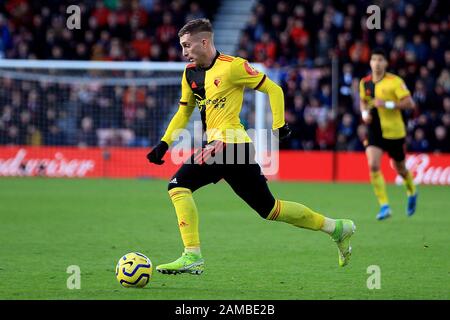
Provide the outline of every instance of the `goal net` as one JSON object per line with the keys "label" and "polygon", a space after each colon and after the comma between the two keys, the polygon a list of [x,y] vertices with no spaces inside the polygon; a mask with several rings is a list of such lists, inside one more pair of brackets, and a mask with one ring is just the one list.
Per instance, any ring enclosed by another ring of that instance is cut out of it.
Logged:
{"label": "goal net", "polygon": [[[145,156],[151,147],[159,141],[177,108],[181,94],[180,83],[185,64],[180,62],[120,62],[0,60],[0,176],[98,177],[151,177],[166,178],[173,174],[179,164],[169,160],[164,166],[149,165]],[[266,113],[271,111],[263,94],[246,90],[241,116],[242,122],[247,129],[259,129],[270,128],[269,120]],[[199,112],[195,111],[188,126],[191,138],[180,142],[194,148],[201,140],[201,121]],[[249,130],[261,155],[263,143],[258,143],[257,131]],[[261,140],[270,141],[263,135],[259,134]]]}

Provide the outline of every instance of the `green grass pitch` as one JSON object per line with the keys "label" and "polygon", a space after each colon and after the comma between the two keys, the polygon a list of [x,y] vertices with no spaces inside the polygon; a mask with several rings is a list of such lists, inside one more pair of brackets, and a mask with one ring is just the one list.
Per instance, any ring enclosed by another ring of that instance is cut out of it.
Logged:
{"label": "green grass pitch", "polygon": [[[269,183],[277,198],[300,202],[331,217],[346,217],[355,220],[357,230],[352,240],[353,254],[349,265],[344,268],[338,267],[336,246],[329,237],[320,232],[299,229],[286,224],[263,220],[233,193],[230,187],[223,182],[202,188],[194,194],[200,214],[200,233],[206,268],[204,275],[164,275],[154,272],[152,280],[144,289],[123,289],[115,279],[115,265],[123,254],[134,251],[142,252],[150,258],[154,265],[171,261],[180,255],[182,248],[175,213],[166,191],[167,181],[149,180],[82,180],[31,178],[0,178],[0,299],[275,299],[450,299],[450,252],[449,248],[450,212],[450,188],[435,186],[419,186],[420,195],[417,214],[409,219],[405,214],[406,197],[403,187],[389,185],[388,190],[394,214],[391,219],[380,222],[375,220],[377,206],[370,184]],[[78,265],[81,270],[81,290],[68,290],[66,283],[69,275],[66,271],[69,265]],[[368,269],[372,265],[379,265],[381,273],[381,289],[367,289]]]}

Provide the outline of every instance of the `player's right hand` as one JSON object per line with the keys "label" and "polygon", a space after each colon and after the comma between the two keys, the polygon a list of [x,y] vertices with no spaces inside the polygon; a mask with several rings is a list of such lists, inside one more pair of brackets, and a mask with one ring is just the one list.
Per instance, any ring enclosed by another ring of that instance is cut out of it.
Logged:
{"label": "player's right hand", "polygon": [[147,159],[148,159],[150,163],[154,163],[158,165],[161,165],[166,161],[162,160],[162,159],[167,151],[168,149],[168,145],[165,141],[160,141],[160,143],[154,147],[153,148],[147,155]]}
{"label": "player's right hand", "polygon": [[274,132],[276,136],[277,136],[280,141],[283,140],[288,139],[291,135],[292,131],[287,123],[285,123],[285,125],[279,128]]}
{"label": "player's right hand", "polygon": [[372,119],[372,118],[369,111],[365,110],[363,110],[362,113],[362,118],[364,123],[366,124],[370,124]]}

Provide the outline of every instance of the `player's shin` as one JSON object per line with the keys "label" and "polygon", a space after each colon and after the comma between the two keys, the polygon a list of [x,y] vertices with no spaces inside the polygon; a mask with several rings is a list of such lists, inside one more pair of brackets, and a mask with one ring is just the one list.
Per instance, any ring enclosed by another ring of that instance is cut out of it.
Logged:
{"label": "player's shin", "polygon": [[381,207],[388,204],[388,200],[385,183],[383,175],[381,171],[371,171],[370,173],[370,177],[371,183],[373,187],[375,195]]}
{"label": "player's shin", "polygon": [[410,171],[407,171],[406,176],[407,177],[403,177],[405,186],[407,191],[407,195],[410,196],[415,194],[416,192],[416,187],[413,180],[413,177]]}
{"label": "player's shin", "polygon": [[295,202],[276,200],[275,205],[266,219],[271,220],[282,221],[291,224],[295,226],[312,230],[321,230],[324,225],[325,219],[323,215],[317,213],[305,206],[301,204]]}
{"label": "player's shin", "polygon": [[198,228],[198,212],[190,189],[178,187],[169,190],[169,194],[176,211],[178,221],[178,225],[186,252],[191,252],[200,255],[200,244]]}

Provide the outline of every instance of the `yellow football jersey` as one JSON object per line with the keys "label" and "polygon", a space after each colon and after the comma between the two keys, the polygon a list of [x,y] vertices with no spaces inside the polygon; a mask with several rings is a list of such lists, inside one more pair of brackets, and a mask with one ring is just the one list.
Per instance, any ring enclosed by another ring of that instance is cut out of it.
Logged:
{"label": "yellow football jersey", "polygon": [[245,88],[258,89],[265,81],[266,75],[256,70],[244,59],[221,54],[218,51],[210,67],[206,68],[199,67],[194,64],[187,65],[183,74],[182,85],[182,93],[180,105],[193,106],[197,105],[200,111],[204,130],[207,134],[207,138],[208,142],[218,140],[230,143],[237,143],[252,142],[240,121],[239,115],[242,107],[244,91]]}
{"label": "yellow football jersey", "polygon": [[391,73],[386,73],[382,79],[375,83],[372,80],[372,76],[370,75],[361,79],[359,87],[360,93],[360,98],[365,101],[371,109],[372,121],[369,130],[381,131],[382,137],[386,139],[398,139],[406,137],[406,129],[401,110],[397,109],[375,108],[373,105],[375,98],[387,101],[393,101],[397,103],[402,99],[411,95],[403,80],[398,76]]}

